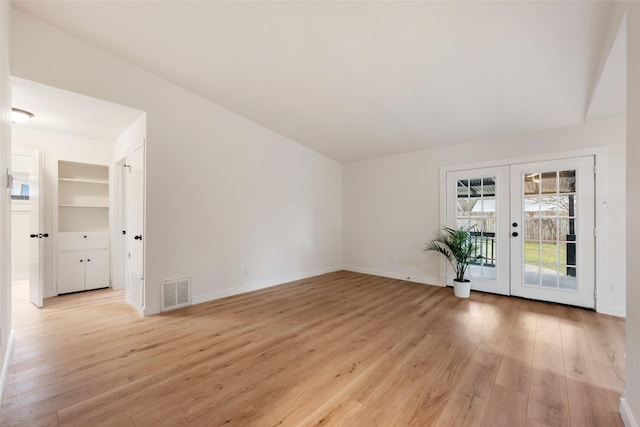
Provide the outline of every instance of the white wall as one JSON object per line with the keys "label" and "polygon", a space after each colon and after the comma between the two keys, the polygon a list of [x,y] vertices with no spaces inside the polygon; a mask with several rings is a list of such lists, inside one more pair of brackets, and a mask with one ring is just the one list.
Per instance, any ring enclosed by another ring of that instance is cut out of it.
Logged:
{"label": "white wall", "polygon": [[140,117],[131,124],[112,144],[112,162],[116,162],[127,156],[128,152],[128,149],[137,147],[141,144],[141,140],[146,137],[146,114],[142,113]]}
{"label": "white wall", "polygon": [[[110,143],[58,133],[32,129],[18,125],[13,125],[13,147],[23,147],[31,149],[37,149],[46,154],[45,157],[58,158],[66,160],[78,162],[90,162],[103,164],[107,164],[111,163],[112,147]],[[48,167],[49,163],[47,161],[44,168]]]}
{"label": "white wall", "polygon": [[510,138],[503,138],[446,147],[344,165],[344,263],[347,269],[392,277],[405,278],[425,283],[440,284],[440,259],[422,252],[424,243],[431,238],[433,231],[445,220],[440,218],[440,168],[445,166],[537,155],[553,152],[575,150],[590,147],[607,147],[608,173],[606,196],[610,209],[600,241],[608,239],[608,252],[617,255],[609,257],[609,266],[606,277],[607,285],[613,285],[612,291],[607,290],[598,300],[598,310],[624,316],[625,296],[624,222],[625,216],[624,164],[625,118],[616,118]]}
{"label": "white wall", "polygon": [[11,346],[13,334],[11,320],[11,210],[10,191],[8,187],[7,172],[11,167],[11,129],[10,120],[11,96],[9,60],[9,27],[11,10],[9,2],[1,1],[0,6],[0,331],[1,335],[0,342],[0,365],[2,369],[0,376],[0,399],[1,399]]}
{"label": "white wall", "polygon": [[[112,153],[112,145],[105,142],[71,136],[59,133],[47,132],[31,129],[18,125],[13,125],[13,147],[20,148],[37,149],[44,154],[44,173],[41,177],[41,194],[44,198],[45,211],[44,216],[45,231],[52,235],[50,239],[44,239],[46,258],[40,262],[44,271],[43,297],[49,297],[57,295],[55,287],[55,267],[54,263],[56,259],[54,230],[58,230],[55,226],[57,204],[55,199],[57,179],[57,160],[65,160],[79,162],[103,164],[110,164]],[[13,253],[14,257],[21,256],[21,253]],[[19,228],[21,224],[15,224],[14,229]]]}
{"label": "white wall", "polygon": [[638,261],[640,257],[640,199],[640,49],[640,4],[629,1],[627,15],[627,114],[628,118],[627,129],[627,173],[626,177],[627,187],[626,195],[627,199],[627,307],[626,330],[626,362],[625,389],[621,406],[621,412],[626,423],[627,427],[640,427],[640,286],[638,286]]}
{"label": "white wall", "polygon": [[12,16],[12,73],[16,76],[135,108],[147,112],[146,179],[146,313],[158,311],[158,285],[163,279],[191,276],[194,302],[337,269],[341,264],[342,206],[342,169],[341,165],[221,107],[114,57],[86,43],[15,10]]}

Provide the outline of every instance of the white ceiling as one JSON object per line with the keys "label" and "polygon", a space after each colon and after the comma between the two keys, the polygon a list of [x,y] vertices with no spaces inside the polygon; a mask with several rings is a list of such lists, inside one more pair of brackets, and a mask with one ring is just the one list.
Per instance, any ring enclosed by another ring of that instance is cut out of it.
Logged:
{"label": "white ceiling", "polygon": [[44,131],[53,132],[112,143],[136,120],[143,114],[141,111],[127,107],[19,78],[12,77],[11,81],[12,89],[12,106],[33,113],[34,117],[26,123],[17,125],[23,127]]}
{"label": "white ceiling", "polygon": [[[339,161],[347,162],[497,136],[512,135],[584,122],[592,101],[607,55],[613,3],[605,2],[240,2],[198,1],[144,2],[80,1],[52,2],[14,1],[15,7],[205,97],[260,124]],[[598,112],[599,118],[621,114],[612,107]]]}

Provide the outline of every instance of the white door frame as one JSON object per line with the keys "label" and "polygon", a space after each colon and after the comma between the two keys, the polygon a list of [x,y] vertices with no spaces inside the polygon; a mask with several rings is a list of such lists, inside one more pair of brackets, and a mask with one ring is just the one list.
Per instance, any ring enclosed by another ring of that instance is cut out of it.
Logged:
{"label": "white door frame", "polygon": [[[597,172],[595,176],[595,222],[596,230],[606,230],[607,226],[605,213],[608,205],[607,193],[608,181],[608,147],[595,147],[589,148],[526,156],[507,158],[478,162],[473,162],[444,166],[440,167],[440,224],[446,224],[447,218],[447,182],[446,177],[448,172],[461,170],[486,168],[516,164],[556,160],[594,155]],[[609,267],[607,263],[608,234],[604,232],[597,233],[595,252],[595,285],[596,293],[595,310],[599,312],[605,312],[606,304],[601,299],[605,292]],[[446,260],[441,261],[440,275],[441,285],[446,287],[447,273],[447,267]]]}
{"label": "white door frame", "polygon": [[112,260],[112,287],[115,289],[125,289],[126,285],[127,269],[127,260],[126,237],[122,232],[127,230],[126,224],[127,218],[126,210],[127,202],[127,193],[126,189],[127,181],[126,177],[127,173],[127,159],[126,156],[114,163],[113,172],[113,185],[114,193],[113,214],[112,237],[112,251],[113,255]]}
{"label": "white door frame", "polygon": [[51,234],[45,228],[45,223],[44,219],[46,214],[44,201],[46,193],[44,190],[44,155],[40,150],[36,150],[31,160],[29,175],[29,205],[30,209],[29,216],[29,231],[30,235],[29,256],[29,299],[35,306],[39,308],[43,307],[43,290],[45,278],[44,269],[46,254],[45,246],[46,242],[41,239],[48,238]]}

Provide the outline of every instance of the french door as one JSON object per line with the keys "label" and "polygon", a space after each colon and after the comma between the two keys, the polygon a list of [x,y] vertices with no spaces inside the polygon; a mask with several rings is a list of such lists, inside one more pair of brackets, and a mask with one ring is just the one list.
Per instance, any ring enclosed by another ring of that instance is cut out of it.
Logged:
{"label": "french door", "polygon": [[452,172],[447,172],[447,225],[455,227],[469,226],[476,237],[482,260],[470,267],[469,273],[474,289],[483,291],[592,308],[595,304],[594,292],[595,286],[595,223],[594,158],[590,156],[576,158]]}
{"label": "french door", "polygon": [[447,175],[447,225],[453,228],[470,227],[478,245],[482,259],[476,264],[470,265],[467,274],[471,280],[471,289],[506,295],[510,295],[509,276],[510,272],[509,261],[509,238],[508,234],[509,220],[508,216],[509,208],[508,192],[509,186],[509,166],[450,172]]}

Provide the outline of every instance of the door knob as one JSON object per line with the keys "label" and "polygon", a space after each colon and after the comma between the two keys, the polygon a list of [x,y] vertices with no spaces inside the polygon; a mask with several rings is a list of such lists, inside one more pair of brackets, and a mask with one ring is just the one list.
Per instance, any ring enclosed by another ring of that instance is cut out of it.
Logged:
{"label": "door knob", "polygon": [[519,235],[518,232],[512,232],[512,235],[513,237],[517,237]]}
{"label": "door knob", "polygon": [[513,224],[512,222],[512,227],[517,227],[518,225],[518,223],[514,222]]}
{"label": "door knob", "polygon": [[138,240],[142,240],[142,235],[138,235],[133,237],[135,238],[133,239]]}

